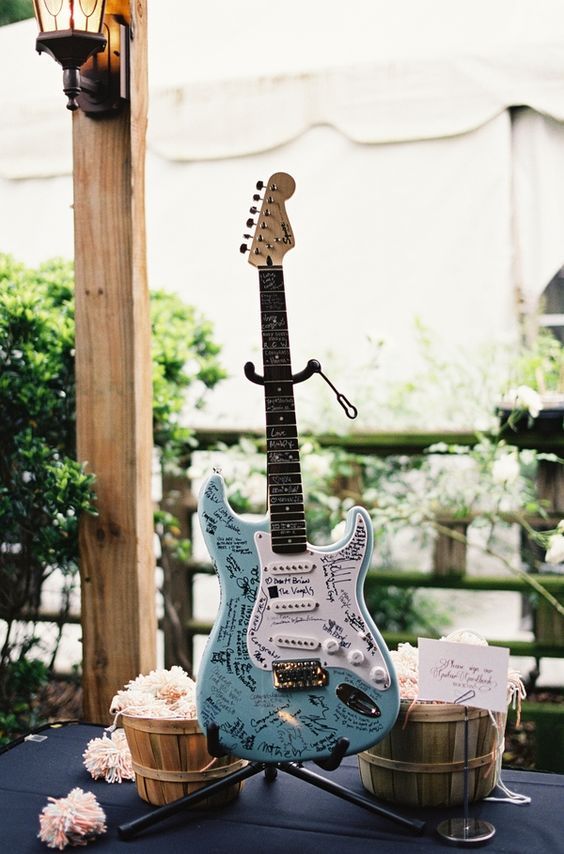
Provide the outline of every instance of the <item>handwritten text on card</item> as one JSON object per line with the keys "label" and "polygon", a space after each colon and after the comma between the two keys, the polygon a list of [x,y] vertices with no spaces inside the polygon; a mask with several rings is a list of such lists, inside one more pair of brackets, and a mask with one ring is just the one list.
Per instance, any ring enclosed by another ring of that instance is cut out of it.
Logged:
{"label": "handwritten text on card", "polygon": [[434,700],[460,704],[495,711],[504,711],[507,707],[507,682],[509,650],[505,648],[441,641],[419,638],[418,642],[419,656],[419,700]]}

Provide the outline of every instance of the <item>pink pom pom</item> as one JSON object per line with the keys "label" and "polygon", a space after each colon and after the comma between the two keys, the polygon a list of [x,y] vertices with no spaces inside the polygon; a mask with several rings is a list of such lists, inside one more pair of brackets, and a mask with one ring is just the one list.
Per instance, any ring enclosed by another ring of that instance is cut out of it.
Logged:
{"label": "pink pom pom", "polygon": [[84,846],[91,839],[106,832],[106,816],[93,794],[74,787],[66,798],[48,798],[50,803],[45,807],[40,815],[40,831],[38,836],[41,841],[46,843],[48,847],[62,849],[68,845],[75,846]]}
{"label": "pink pom pom", "polygon": [[109,739],[106,734],[102,737],[90,740],[83,755],[84,765],[94,779],[104,778],[109,783],[120,783],[124,780],[134,780],[135,776],[132,765],[131,754],[126,740],[124,731],[120,729],[113,732]]}

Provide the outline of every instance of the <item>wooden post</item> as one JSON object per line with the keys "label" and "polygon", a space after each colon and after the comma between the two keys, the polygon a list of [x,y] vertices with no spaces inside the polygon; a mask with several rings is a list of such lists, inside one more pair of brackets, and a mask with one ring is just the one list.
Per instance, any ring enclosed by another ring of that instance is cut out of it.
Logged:
{"label": "wooden post", "polygon": [[80,542],[83,648],[84,717],[91,721],[107,721],[111,698],[127,681],[156,666],[155,586],[151,489],[152,410],[149,300],[147,283],[144,208],[144,180],[147,109],[147,69],[146,0],[109,0],[106,13],[121,14],[132,23],[131,58],[131,102],[117,115],[90,118],[78,110],[73,117],[76,320],[77,440],[78,456],[95,475],[99,516],[82,519]]}
{"label": "wooden post", "polygon": [[[467,550],[466,543],[462,538],[467,536],[468,523],[463,521],[453,521],[449,519],[440,519],[441,523],[446,532],[438,532],[434,545],[433,554],[433,573],[437,576],[463,576],[466,571]],[[449,536],[445,529],[453,530],[454,537]]]}
{"label": "wooden post", "polygon": [[[564,467],[561,463],[550,460],[539,460],[537,466],[537,489],[539,499],[544,500],[547,504],[547,508],[549,513],[553,514],[557,522],[564,512]],[[557,455],[562,453],[561,449],[555,448],[553,452]]]}
{"label": "wooden post", "polygon": [[[193,593],[194,579],[186,564],[176,559],[170,552],[165,543],[161,543],[162,553],[164,612],[162,624],[164,640],[164,666],[180,665],[193,677],[193,638],[186,632],[186,626],[193,618]],[[163,496],[161,507],[175,516],[179,523],[180,529],[179,536],[193,541],[193,515],[196,509],[196,500],[190,488],[190,484],[186,476],[167,474],[163,479]]]}

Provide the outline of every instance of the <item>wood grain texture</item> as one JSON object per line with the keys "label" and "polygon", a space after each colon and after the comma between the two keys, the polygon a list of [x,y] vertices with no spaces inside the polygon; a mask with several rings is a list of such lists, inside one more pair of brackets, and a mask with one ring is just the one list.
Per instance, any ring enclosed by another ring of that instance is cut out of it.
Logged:
{"label": "wood grain texture", "polygon": [[[214,758],[207,752],[207,739],[194,719],[153,719],[124,714],[121,719],[132,757],[138,794],[144,800],[155,805],[162,805],[194,792],[203,786],[227,776],[233,772],[239,770],[247,764],[244,760],[229,756]],[[238,782],[198,803],[198,808],[222,806],[238,795],[242,784]]]}
{"label": "wood grain texture", "polygon": [[[402,701],[397,723],[383,740],[370,749],[359,754],[359,769],[363,786],[380,799],[401,804],[430,807],[459,805],[463,803],[464,781],[464,707],[452,704],[427,704]],[[470,708],[468,712],[468,768],[469,800],[475,801],[486,797],[494,788],[500,773],[506,714],[495,713],[495,726],[486,710]]]}
{"label": "wood grain texture", "polygon": [[98,518],[84,517],[81,524],[80,549],[82,602],[84,717],[93,721],[107,721],[111,698],[128,680],[156,666],[156,627],[151,486],[152,406],[149,302],[146,265],[144,202],[144,178],[147,89],[146,0],[110,0],[106,13],[122,14],[132,23],[131,60],[131,103],[117,115],[92,119],[77,110],[73,117],[76,326],[77,435],[78,456],[96,476]]}

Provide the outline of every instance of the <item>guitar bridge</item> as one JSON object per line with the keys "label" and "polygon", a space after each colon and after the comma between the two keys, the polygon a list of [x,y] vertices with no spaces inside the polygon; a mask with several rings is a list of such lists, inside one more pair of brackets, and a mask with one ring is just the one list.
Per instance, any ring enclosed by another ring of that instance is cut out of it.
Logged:
{"label": "guitar bridge", "polygon": [[306,659],[302,660],[278,661],[273,663],[273,679],[274,687],[280,690],[303,690],[318,687],[323,687],[328,684],[328,674],[318,659]]}

